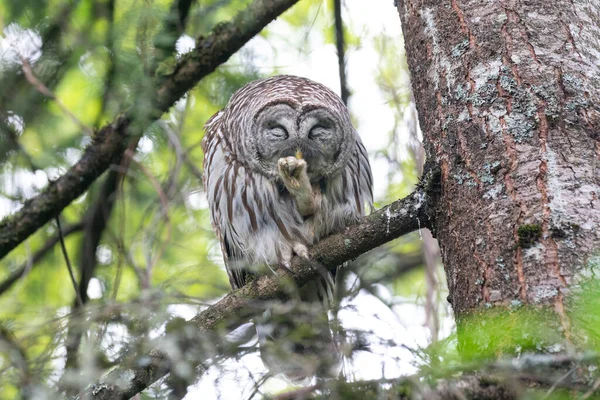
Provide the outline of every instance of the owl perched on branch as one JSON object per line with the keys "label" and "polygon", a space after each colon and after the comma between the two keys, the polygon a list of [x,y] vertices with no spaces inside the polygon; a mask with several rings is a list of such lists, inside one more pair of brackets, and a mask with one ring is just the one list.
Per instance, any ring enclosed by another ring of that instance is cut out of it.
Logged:
{"label": "owl perched on branch", "polygon": [[[282,75],[249,83],[234,94],[225,108],[214,115],[205,125],[206,133],[203,141],[204,159],[204,183],[210,207],[212,223],[220,242],[231,286],[235,289],[242,287],[250,277],[266,273],[281,267],[288,267],[293,256],[308,257],[308,246],[352,223],[365,214],[365,207],[372,207],[372,175],[366,150],[351,123],[348,111],[339,97],[327,87],[305,78]],[[333,293],[334,278],[331,273],[299,290],[299,298],[306,304],[318,305],[320,318],[306,317],[307,314],[296,313],[297,321],[277,322],[271,317],[272,327],[258,328],[263,360],[275,372],[282,372],[294,379],[320,372],[322,355],[331,353],[331,334],[328,327],[322,329],[306,340],[282,341],[284,349],[265,356],[265,349],[274,341],[290,337],[299,324],[317,325],[313,322],[327,317],[325,305]]]}

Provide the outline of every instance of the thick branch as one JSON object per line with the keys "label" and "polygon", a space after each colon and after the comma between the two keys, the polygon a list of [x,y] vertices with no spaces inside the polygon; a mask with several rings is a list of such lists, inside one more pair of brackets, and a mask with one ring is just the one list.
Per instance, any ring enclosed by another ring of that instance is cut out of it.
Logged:
{"label": "thick branch", "polygon": [[[129,110],[126,114],[122,114],[95,134],[92,143],[86,150],[81,159],[61,177],[47,186],[42,193],[26,202],[18,212],[0,222],[0,259],[37,230],[88,189],[91,184],[112,164],[118,161],[127,145],[128,138],[140,134],[144,126],[136,126],[134,130],[129,127],[136,110]],[[270,22],[294,4],[298,0],[256,0],[230,22],[218,25],[208,37],[198,38],[195,49],[180,59],[171,75],[164,77],[157,87],[155,99],[156,115],[166,111],[201,79],[213,71],[233,54]]]}
{"label": "thick branch", "polygon": [[[301,286],[319,275],[319,267],[332,269],[372,249],[398,237],[429,225],[425,209],[427,197],[425,192],[420,189],[403,199],[397,201],[366,217],[358,224],[347,228],[342,232],[331,236],[319,242],[310,249],[310,261],[295,257],[292,261],[293,281],[297,286]],[[253,315],[257,311],[253,300],[267,300],[279,298],[284,294],[278,277],[270,276],[263,276],[239,290],[234,292],[196,316],[193,321],[197,328],[202,331],[211,331],[220,323]]]}
{"label": "thick branch", "polygon": [[[325,268],[333,269],[345,262],[351,260],[368,251],[398,237],[421,228],[430,227],[429,210],[430,199],[424,188],[419,188],[405,199],[401,199],[362,219],[359,223],[348,228],[319,242],[310,249],[310,261],[297,257],[292,258],[291,274],[280,269],[277,276],[263,276],[227,296],[194,317],[190,322],[197,331],[208,333],[220,326],[231,330],[245,322],[252,316],[262,311],[256,305],[258,301],[280,298],[284,295],[284,285],[282,279],[287,280],[292,279],[296,286],[300,286],[319,275],[319,269]],[[99,399],[115,399],[128,398],[143,390],[156,381],[170,372],[170,363],[167,356],[155,348],[147,355],[138,354],[133,361],[110,372],[103,381],[90,386],[86,392],[86,398]],[[203,360],[195,360],[199,363]]]}

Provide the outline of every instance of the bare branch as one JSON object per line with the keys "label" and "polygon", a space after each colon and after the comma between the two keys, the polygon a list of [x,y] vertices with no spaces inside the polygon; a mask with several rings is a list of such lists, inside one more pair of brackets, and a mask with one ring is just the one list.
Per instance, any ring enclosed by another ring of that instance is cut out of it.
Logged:
{"label": "bare branch", "polygon": [[76,300],[78,305],[82,306],[83,304],[77,285],[73,270],[63,237],[62,230],[60,222],[60,216],[56,216],[55,220],[57,227],[60,245],[65,262],[68,269],[69,274],[74,290],[76,294]]}
{"label": "bare branch", "polygon": [[[301,286],[319,275],[319,269],[326,268],[331,269],[393,239],[418,229],[431,226],[429,212],[431,198],[424,188],[420,187],[405,199],[399,200],[364,218],[357,224],[350,227],[319,242],[310,249],[310,261],[297,257],[292,259],[291,272],[279,270],[276,276],[262,276],[227,296],[194,317],[190,322],[197,332],[209,334],[222,325],[231,330],[240,325],[261,310],[255,304],[260,301],[282,298],[285,292],[285,281],[293,280],[295,286]],[[130,398],[170,372],[170,360],[160,349],[155,348],[145,355],[138,354],[131,360],[112,371],[102,381],[92,385],[87,389],[84,398],[101,399]],[[199,363],[203,360],[195,360]]]}
{"label": "bare branch", "polygon": [[92,130],[80,121],[56,96],[53,92],[36,77],[28,60],[20,54],[19,55],[22,64],[22,68],[24,75],[29,83],[39,92],[43,95],[53,100],[55,103],[61,110],[66,115],[87,134],[91,134]]}
{"label": "bare branch", "polygon": [[18,371],[19,383],[25,391],[28,389],[32,376],[29,364],[28,365],[27,355],[25,351],[15,338],[12,332],[3,326],[0,325],[0,349]]}
{"label": "bare branch", "polygon": [[[130,126],[136,110],[131,108],[127,113],[121,114],[111,123],[106,125],[93,136],[93,142],[85,151],[81,159],[61,177],[47,186],[39,195],[27,201],[19,211],[0,222],[0,259],[2,258],[87,190],[92,183],[112,164],[118,162],[130,139],[140,135],[146,126]],[[164,77],[157,87],[155,98],[156,117],[167,110],[201,79],[213,71],[230,57],[270,22],[298,1],[296,0],[256,0],[238,14],[231,22],[219,24],[209,36],[198,38],[194,50],[182,57],[176,65],[172,74]]]}

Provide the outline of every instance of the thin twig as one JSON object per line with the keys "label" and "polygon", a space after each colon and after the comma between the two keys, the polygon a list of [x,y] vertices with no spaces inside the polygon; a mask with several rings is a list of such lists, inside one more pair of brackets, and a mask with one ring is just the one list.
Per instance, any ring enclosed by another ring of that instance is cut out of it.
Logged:
{"label": "thin twig", "polygon": [[123,238],[125,237],[125,221],[127,220],[126,215],[127,208],[126,207],[126,200],[124,192],[124,187],[126,180],[123,180],[121,189],[119,192],[121,209],[121,214],[119,219],[119,223],[118,227],[119,231],[119,236],[115,235],[114,239],[117,244],[118,253],[117,272],[113,289],[112,295],[112,299],[116,300],[122,276],[124,266],[123,259],[126,251],[125,246],[123,242]]}
{"label": "thin twig", "polygon": [[93,134],[93,130],[85,125],[59,100],[53,92],[36,77],[27,59],[24,57],[17,51],[22,64],[22,69],[27,80],[38,92],[55,101],[57,105],[72,121],[89,135]]}
{"label": "thin twig", "polygon": [[542,398],[544,399],[548,398],[559,385],[567,378],[579,368],[579,366],[575,366],[560,377],[555,381],[546,393],[544,397]]}
{"label": "thin twig", "polygon": [[255,396],[255,395],[259,393],[262,386],[272,375],[269,373],[267,373],[257,381],[255,383],[253,392],[250,395],[247,400],[252,400]]}
{"label": "thin twig", "polygon": [[[60,241],[59,235],[57,235],[47,240],[43,247],[33,254],[33,256],[17,269],[10,274],[5,280],[0,283],[0,295],[1,295],[11,288],[20,278],[24,276],[43,259],[46,254]],[[84,223],[80,222],[69,226],[62,231],[62,235],[65,237],[73,233],[81,231]]]}
{"label": "thin twig", "polygon": [[[54,15],[50,20],[43,24],[38,25],[41,30],[41,57],[35,62],[39,65],[46,65],[53,64],[58,60],[63,61],[54,68],[44,68],[44,77],[47,82],[51,82],[50,86],[55,85],[60,82],[67,68],[72,50],[72,46],[63,46],[57,45],[63,35],[60,33],[67,32],[73,11],[79,4],[80,0],[69,0],[60,5],[56,5],[58,8]],[[24,89],[30,84],[27,80],[24,74],[18,74],[12,71],[4,71],[1,77],[3,90],[0,94],[0,110],[4,110],[11,109],[10,105],[15,104],[15,94],[20,93],[22,98],[20,102],[28,106],[21,115],[26,122],[30,119],[28,117],[40,112],[39,111],[40,102],[45,98],[42,96],[32,96]]]}
{"label": "thin twig", "polygon": [[55,219],[57,225],[60,242],[63,255],[66,262],[69,273],[73,287],[76,293],[77,299],[79,306],[83,306],[83,302],[79,292],[78,288],[74,274],[66,248],[62,231],[60,223],[60,216],[57,216]]}
{"label": "thin twig", "polygon": [[147,269],[148,276],[147,277],[150,282],[150,272],[156,263],[162,256],[171,238],[172,230],[169,215],[169,204],[167,195],[164,192],[160,184],[154,175],[142,164],[137,161],[133,156],[133,152],[129,149],[125,153],[126,157],[128,157],[130,161],[134,163],[147,178],[157,193],[159,197],[162,209],[162,216],[164,219],[166,224],[167,230],[166,238],[162,243],[156,256],[152,260]]}
{"label": "thin twig", "polygon": [[0,349],[10,362],[9,365],[19,370],[19,382],[21,389],[26,388],[32,375],[27,358],[27,354],[22,347],[18,344],[16,339],[13,334],[9,330],[2,326],[0,326]]}
{"label": "thin twig", "polygon": [[344,29],[341,9],[342,7],[341,0],[333,0],[334,9],[335,29],[336,47],[338,58],[338,65],[341,94],[341,98],[344,104],[347,105],[349,94],[349,90],[347,84],[345,54],[345,48]]}

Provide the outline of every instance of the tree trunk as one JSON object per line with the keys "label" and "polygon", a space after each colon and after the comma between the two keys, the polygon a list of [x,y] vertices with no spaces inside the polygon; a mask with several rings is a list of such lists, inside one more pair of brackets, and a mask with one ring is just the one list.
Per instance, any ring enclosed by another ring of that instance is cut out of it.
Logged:
{"label": "tree trunk", "polygon": [[439,241],[450,293],[449,298],[459,322],[474,311],[489,309],[512,309],[523,304],[547,305],[565,343],[571,343],[571,325],[566,300],[593,264],[599,265],[600,242],[600,0],[513,0],[497,1],[453,0],[444,2],[432,0],[400,0],[397,5],[403,28],[411,78],[428,158],[441,170],[441,192],[435,216],[435,234]]}

